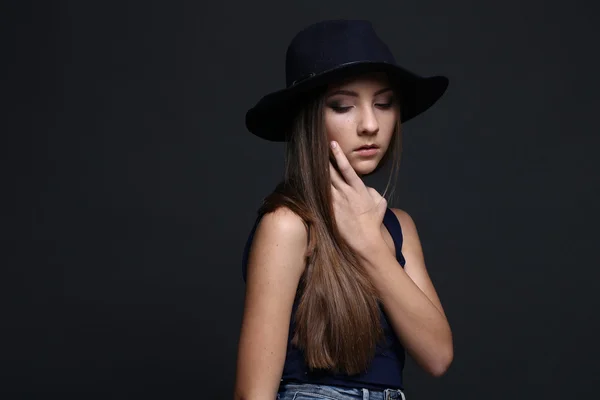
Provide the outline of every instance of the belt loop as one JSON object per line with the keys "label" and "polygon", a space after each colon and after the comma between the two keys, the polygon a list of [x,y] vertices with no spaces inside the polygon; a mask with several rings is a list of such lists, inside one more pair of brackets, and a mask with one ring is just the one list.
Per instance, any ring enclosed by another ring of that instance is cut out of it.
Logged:
{"label": "belt loop", "polygon": [[369,393],[368,389],[362,388],[363,396],[363,400],[369,400]]}

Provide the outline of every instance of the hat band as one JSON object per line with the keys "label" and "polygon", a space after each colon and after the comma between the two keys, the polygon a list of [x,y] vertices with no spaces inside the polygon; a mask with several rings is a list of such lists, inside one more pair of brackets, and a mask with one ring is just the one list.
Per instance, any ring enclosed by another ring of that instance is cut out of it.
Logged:
{"label": "hat band", "polygon": [[301,82],[307,79],[314,77],[317,74],[312,72],[310,73],[305,75],[293,81],[289,87],[292,87]]}

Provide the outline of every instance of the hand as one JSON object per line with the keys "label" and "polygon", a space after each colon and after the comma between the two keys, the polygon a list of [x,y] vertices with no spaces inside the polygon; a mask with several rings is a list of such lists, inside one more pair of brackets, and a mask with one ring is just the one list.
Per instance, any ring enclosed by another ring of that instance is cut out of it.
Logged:
{"label": "hand", "polygon": [[332,152],[340,172],[338,172],[330,162],[331,189],[333,209],[338,230],[351,248],[360,254],[368,252],[372,245],[377,244],[382,241],[381,226],[387,207],[387,201],[375,189],[366,187],[361,178],[357,175],[339,146],[336,142],[331,142]]}

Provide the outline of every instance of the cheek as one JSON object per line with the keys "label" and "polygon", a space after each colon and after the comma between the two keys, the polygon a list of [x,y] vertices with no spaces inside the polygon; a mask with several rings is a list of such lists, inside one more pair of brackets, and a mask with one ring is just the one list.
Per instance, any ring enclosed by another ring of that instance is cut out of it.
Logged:
{"label": "cheek", "polygon": [[353,126],[353,122],[350,116],[331,114],[327,114],[325,117],[325,126],[327,134],[329,140],[334,140],[338,141],[343,148],[343,144],[344,138],[348,138],[352,132]]}
{"label": "cheek", "polygon": [[396,128],[397,117],[393,116],[386,116],[382,121],[381,126],[380,133],[385,137],[386,143],[390,141],[393,135]]}

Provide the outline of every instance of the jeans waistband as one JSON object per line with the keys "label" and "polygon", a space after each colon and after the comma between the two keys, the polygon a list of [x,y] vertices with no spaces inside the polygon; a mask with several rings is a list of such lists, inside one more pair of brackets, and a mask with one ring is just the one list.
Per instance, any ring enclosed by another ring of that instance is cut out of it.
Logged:
{"label": "jeans waistband", "polygon": [[301,394],[320,395],[327,400],[406,400],[404,392],[400,389],[393,389],[393,388],[377,390],[362,388],[350,388],[337,386],[305,383],[291,383],[283,383],[280,389],[278,399],[283,400],[295,400]]}

